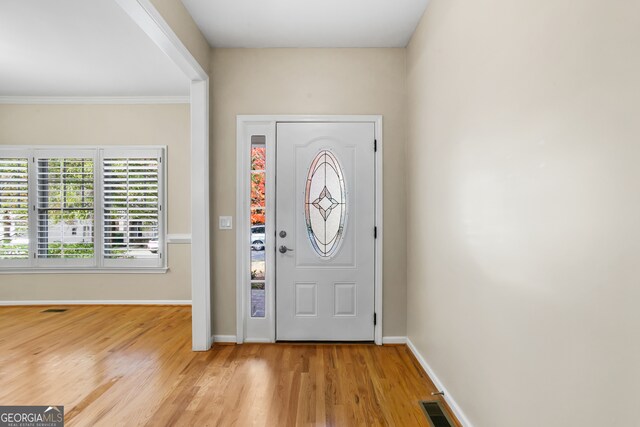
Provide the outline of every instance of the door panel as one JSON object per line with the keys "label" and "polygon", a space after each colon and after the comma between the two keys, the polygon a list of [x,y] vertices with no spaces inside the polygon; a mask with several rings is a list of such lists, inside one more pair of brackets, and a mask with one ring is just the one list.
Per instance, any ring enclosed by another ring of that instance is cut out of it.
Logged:
{"label": "door panel", "polygon": [[276,281],[277,340],[374,340],[373,316],[374,310],[374,243],[375,207],[374,127],[373,123],[279,123],[277,127],[276,230]]}

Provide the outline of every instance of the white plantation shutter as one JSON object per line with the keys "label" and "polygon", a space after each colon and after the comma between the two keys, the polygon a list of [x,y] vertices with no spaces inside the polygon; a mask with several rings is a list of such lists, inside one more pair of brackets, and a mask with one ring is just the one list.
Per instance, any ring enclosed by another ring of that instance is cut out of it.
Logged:
{"label": "white plantation shutter", "polygon": [[95,265],[94,230],[94,168],[95,150],[73,151],[58,151],[48,150],[38,152],[35,159],[37,171],[37,199],[36,203],[37,225],[37,238],[36,257],[42,265],[65,265],[82,266]]}
{"label": "white plantation shutter", "polygon": [[105,266],[125,266],[158,267],[163,265],[162,257],[164,242],[162,238],[164,228],[161,202],[163,193],[162,178],[162,149],[129,151],[117,150],[104,150],[102,155],[103,205],[103,254]]}
{"label": "white plantation shutter", "polygon": [[21,265],[29,262],[29,204],[28,195],[29,183],[28,174],[29,162],[28,153],[16,153],[16,157],[11,157],[8,152],[0,153],[0,265]]}

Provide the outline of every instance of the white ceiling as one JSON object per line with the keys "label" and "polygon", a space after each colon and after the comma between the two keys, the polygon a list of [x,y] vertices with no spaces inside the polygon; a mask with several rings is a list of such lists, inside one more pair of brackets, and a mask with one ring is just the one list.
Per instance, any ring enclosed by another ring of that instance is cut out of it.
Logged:
{"label": "white ceiling", "polygon": [[113,0],[0,0],[0,95],[11,96],[183,96],[189,94],[189,81],[171,60],[166,56]]}
{"label": "white ceiling", "polygon": [[406,46],[426,7],[428,0],[182,0],[212,47],[402,47]]}

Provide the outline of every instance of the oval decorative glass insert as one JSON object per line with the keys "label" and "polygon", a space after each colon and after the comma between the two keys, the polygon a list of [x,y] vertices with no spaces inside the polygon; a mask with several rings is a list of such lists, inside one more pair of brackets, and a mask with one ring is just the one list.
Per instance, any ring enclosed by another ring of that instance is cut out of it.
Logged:
{"label": "oval decorative glass insert", "polygon": [[305,215],[308,237],[316,253],[323,258],[328,258],[336,253],[343,239],[346,214],[346,188],[342,169],[335,155],[327,150],[322,150],[316,156],[312,162],[308,172],[305,193]]}

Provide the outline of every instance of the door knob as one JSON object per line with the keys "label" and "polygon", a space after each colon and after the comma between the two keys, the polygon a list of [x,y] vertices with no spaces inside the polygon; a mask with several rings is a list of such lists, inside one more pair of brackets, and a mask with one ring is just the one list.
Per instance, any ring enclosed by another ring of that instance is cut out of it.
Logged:
{"label": "door knob", "polygon": [[289,251],[293,251],[293,249],[287,248],[287,247],[283,245],[279,247],[279,252],[283,254],[284,254]]}
{"label": "door knob", "polygon": [[279,235],[281,238],[285,238],[287,235],[286,231],[285,230],[281,230],[283,231],[280,231]]}

